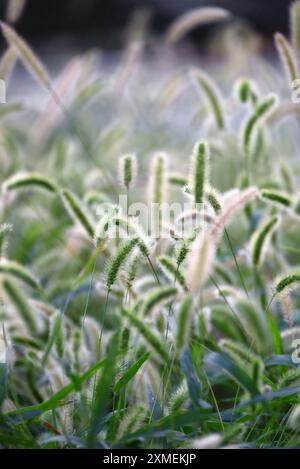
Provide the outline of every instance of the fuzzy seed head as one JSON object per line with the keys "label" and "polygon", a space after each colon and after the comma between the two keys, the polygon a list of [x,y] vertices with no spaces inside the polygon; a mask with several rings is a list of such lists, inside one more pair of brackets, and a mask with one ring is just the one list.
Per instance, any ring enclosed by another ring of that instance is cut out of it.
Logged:
{"label": "fuzzy seed head", "polygon": [[124,187],[128,190],[133,184],[136,176],[137,168],[137,164],[135,155],[131,154],[126,154],[121,157],[119,163],[119,178]]}

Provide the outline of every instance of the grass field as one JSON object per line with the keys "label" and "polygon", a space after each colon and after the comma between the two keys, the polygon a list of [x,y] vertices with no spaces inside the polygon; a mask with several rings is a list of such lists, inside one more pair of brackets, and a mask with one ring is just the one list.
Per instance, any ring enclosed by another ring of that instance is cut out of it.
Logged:
{"label": "grass field", "polygon": [[[160,55],[169,53],[158,45],[155,57],[145,61],[141,41],[130,42],[119,65],[109,72],[102,72],[93,53],[73,58],[56,80],[52,80],[39,59],[12,27],[2,23],[1,28],[8,45],[0,64],[0,77],[8,83],[16,59],[24,64],[47,104],[45,109],[34,109],[27,95],[21,103],[9,95],[8,103],[0,105],[1,222],[0,231],[0,405],[0,448],[265,448],[300,447],[300,300],[298,287],[300,276],[299,104],[292,102],[292,92],[296,97],[300,52],[300,1],[291,7],[291,38],[275,35],[278,56],[268,60],[257,52],[257,38],[248,32],[237,41],[239,25],[222,29],[211,42],[211,55],[218,40],[224,47],[222,62],[169,68]],[[162,214],[162,231],[155,238],[129,211],[134,202],[149,210],[154,202]],[[174,219],[166,220],[162,207],[175,202],[182,208]],[[127,196],[129,209],[120,210],[119,195]],[[180,229],[183,221],[188,228],[182,235]]]}

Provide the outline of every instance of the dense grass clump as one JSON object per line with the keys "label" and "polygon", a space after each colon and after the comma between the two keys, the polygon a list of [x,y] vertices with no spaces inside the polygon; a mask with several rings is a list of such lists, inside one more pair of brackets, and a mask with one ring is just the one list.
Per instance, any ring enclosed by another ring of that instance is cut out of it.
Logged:
{"label": "dense grass clump", "polygon": [[[294,340],[300,337],[299,200],[299,106],[288,103],[286,82],[298,77],[300,44],[300,1],[291,6],[291,39],[277,33],[275,41],[281,60],[272,66],[253,50],[255,41],[245,39],[243,62],[234,28],[222,29],[218,44],[222,44],[224,59],[215,74],[204,62],[200,69],[177,71],[164,82],[164,70],[157,68],[159,79],[150,79],[154,66],[137,67],[140,49],[129,43],[121,69],[111,70],[109,76],[97,69],[90,56],[83,55],[70,63],[55,83],[27,43],[8,24],[0,23],[8,46],[0,63],[0,76],[7,80],[16,60],[21,60],[48,96],[47,113],[13,101],[1,107],[0,292],[0,448],[109,448],[300,447],[300,371],[293,358]],[[213,8],[196,11],[176,21],[165,36],[170,48],[196,25],[230,18],[228,11]],[[71,90],[68,105],[64,102],[64,86]],[[19,12],[9,12],[10,24],[15,22]],[[151,231],[151,215],[160,231]],[[158,206],[157,219],[151,212],[153,205]],[[174,205],[167,218],[166,206]],[[80,77],[74,81],[74,70]]]}

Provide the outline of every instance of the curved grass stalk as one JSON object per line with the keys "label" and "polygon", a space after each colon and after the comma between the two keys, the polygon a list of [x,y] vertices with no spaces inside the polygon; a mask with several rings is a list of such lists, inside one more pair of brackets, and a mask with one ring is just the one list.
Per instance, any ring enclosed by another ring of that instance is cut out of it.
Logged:
{"label": "curved grass stalk", "polygon": [[180,271],[177,265],[170,256],[163,255],[158,258],[158,262],[161,268],[161,269],[165,275],[171,282],[175,282],[178,283],[183,290],[187,292],[188,288],[186,284],[184,276]]}
{"label": "curved grass stalk", "polygon": [[33,313],[27,300],[20,289],[12,282],[6,279],[4,279],[2,283],[3,288],[5,292],[14,306],[15,306],[16,310],[22,319],[30,335],[37,333],[37,325]]}
{"label": "curved grass stalk", "polygon": [[23,189],[32,188],[36,187],[47,191],[53,193],[57,193],[58,188],[55,183],[48,178],[44,176],[37,173],[18,173],[6,180],[2,184],[2,191],[10,191],[18,189]]}
{"label": "curved grass stalk", "polygon": [[243,133],[242,139],[243,143],[243,147],[245,155],[248,156],[250,152],[250,149],[254,133],[259,126],[268,119],[269,116],[273,113],[276,108],[278,103],[278,99],[276,95],[270,94],[256,106],[252,114],[246,123]]}
{"label": "curved grass stalk", "polygon": [[178,293],[178,291],[176,287],[171,286],[169,287],[160,287],[150,292],[146,298],[145,299],[142,306],[142,313],[144,316],[148,316],[153,309],[159,305],[166,303]]}
{"label": "curved grass stalk", "polygon": [[123,308],[122,313],[128,320],[131,325],[138,330],[141,335],[145,341],[162,360],[165,364],[170,362],[168,350],[165,343],[161,340],[159,336],[152,332],[151,327],[146,323],[144,319],[141,319],[130,311],[130,310]]}
{"label": "curved grass stalk", "polygon": [[197,87],[200,88],[212,110],[216,124],[217,128],[221,130],[225,128],[225,115],[223,110],[223,106],[221,94],[214,83],[210,80],[209,76],[197,70],[191,71],[191,76],[193,81]]}
{"label": "curved grass stalk", "polygon": [[299,71],[297,61],[292,47],[288,40],[280,33],[275,33],[275,42],[280,58],[288,80],[289,88],[293,82],[299,78]]}
{"label": "curved grass stalk", "polygon": [[202,7],[200,8],[195,8],[188,11],[182,15],[171,24],[168,29],[166,34],[166,38],[168,42],[175,43],[179,41],[188,33],[192,30],[197,27],[216,22],[223,21],[229,18],[231,15],[229,11],[225,9],[218,7]]}
{"label": "curved grass stalk", "polygon": [[39,280],[27,269],[20,264],[18,262],[2,258],[0,261],[0,273],[6,276],[11,276],[20,280],[32,288],[39,290],[41,287]]}
{"label": "curved grass stalk", "polygon": [[86,210],[81,203],[74,193],[68,189],[63,189],[60,194],[61,194],[61,198],[67,211],[72,219],[81,226],[90,238],[93,239],[94,237],[94,228],[93,223],[89,216],[86,212]]}
{"label": "curved grass stalk", "polygon": [[266,250],[266,246],[269,238],[279,222],[279,217],[274,216],[266,222],[255,232],[251,241],[252,245],[252,258],[254,266],[259,266],[263,261],[264,254]]}

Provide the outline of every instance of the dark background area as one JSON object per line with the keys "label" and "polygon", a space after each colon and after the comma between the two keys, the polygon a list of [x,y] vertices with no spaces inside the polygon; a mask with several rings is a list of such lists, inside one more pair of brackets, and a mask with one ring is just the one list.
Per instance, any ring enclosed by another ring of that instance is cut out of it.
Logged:
{"label": "dark background area", "polygon": [[[147,9],[151,15],[151,28],[157,33],[162,33],[171,21],[188,9],[203,6],[220,6],[229,9],[234,15],[244,19],[256,30],[269,36],[276,30],[286,32],[288,27],[288,14],[289,0],[171,0],[28,0],[22,16],[17,25],[18,31],[31,40],[39,41],[48,40],[61,35],[70,37],[72,41],[80,41],[84,38],[85,45],[92,46],[94,38],[97,36],[100,46],[110,48],[117,48],[122,45],[125,28],[136,9]],[[200,40],[208,28],[202,28],[190,35],[190,39],[199,44]],[[7,0],[0,0],[0,18],[4,19]]]}

